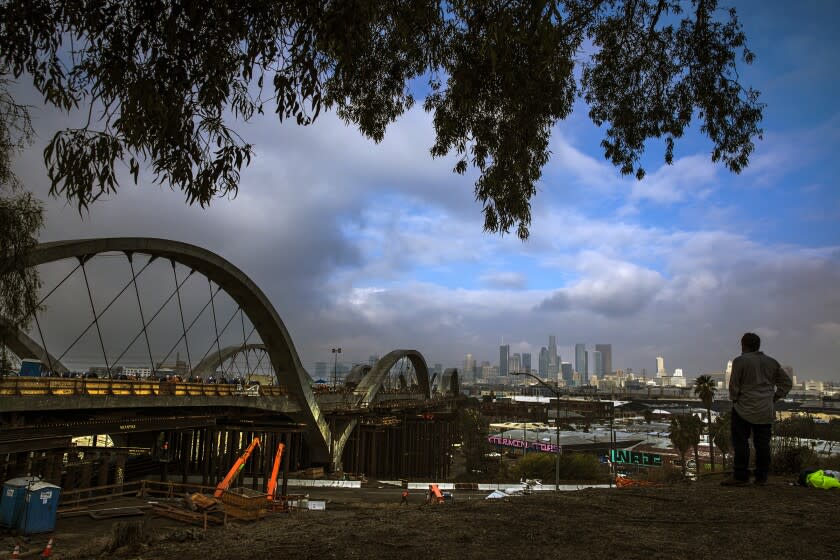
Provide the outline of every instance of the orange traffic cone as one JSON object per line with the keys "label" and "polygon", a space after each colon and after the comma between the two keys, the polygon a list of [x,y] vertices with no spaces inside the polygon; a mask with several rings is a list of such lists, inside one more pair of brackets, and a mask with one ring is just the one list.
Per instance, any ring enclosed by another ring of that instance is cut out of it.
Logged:
{"label": "orange traffic cone", "polygon": [[46,546],[41,555],[42,558],[47,558],[51,557],[52,553],[53,545],[53,538],[50,538],[47,545]]}
{"label": "orange traffic cone", "polygon": [[20,545],[16,544],[11,557],[12,560],[19,559],[20,557]]}

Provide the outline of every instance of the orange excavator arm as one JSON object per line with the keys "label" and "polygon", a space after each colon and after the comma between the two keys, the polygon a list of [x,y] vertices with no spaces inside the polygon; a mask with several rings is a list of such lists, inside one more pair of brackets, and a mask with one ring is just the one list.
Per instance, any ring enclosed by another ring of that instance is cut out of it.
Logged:
{"label": "orange excavator arm", "polygon": [[232,482],[242,469],[243,469],[246,462],[255,448],[260,445],[260,440],[256,436],[249,446],[241,456],[237,460],[223,480],[218,484],[214,493],[214,497],[219,498],[227,490]]}
{"label": "orange excavator arm", "polygon": [[274,500],[277,488],[277,479],[281,462],[283,452],[285,447],[283,443],[279,443],[277,449],[271,474],[267,484],[267,500]]}

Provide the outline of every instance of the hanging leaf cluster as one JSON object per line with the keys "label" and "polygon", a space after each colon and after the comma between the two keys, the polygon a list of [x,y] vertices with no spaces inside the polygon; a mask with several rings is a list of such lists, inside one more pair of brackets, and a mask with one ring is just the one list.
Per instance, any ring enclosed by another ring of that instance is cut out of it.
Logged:
{"label": "hanging leaf cluster", "polygon": [[424,108],[432,114],[436,136],[431,156],[456,155],[455,172],[476,168],[475,196],[483,207],[486,230],[529,236],[530,204],[549,154],[552,127],[569,115],[580,98],[588,105],[590,118],[605,131],[603,154],[624,173],[644,177],[641,157],[650,139],[664,140],[664,161],[673,162],[675,142],[695,118],[713,144],[712,157],[737,173],[747,165],[763,111],[757,92],[740,85],[736,63],[753,61],[735,11],[720,11],[717,0],[565,0],[534,2],[491,0],[360,0],[352,1],[262,0],[3,0],[0,4],[0,60],[17,77],[28,74],[46,102],[66,110],[81,107],[90,115],[82,127],[55,132],[45,152],[53,193],[63,195],[82,208],[119,187],[117,165],[123,161],[135,179],[147,165],[157,181],[183,191],[188,202],[206,205],[216,196],[236,194],[240,172],[253,155],[253,146],[235,132],[231,124],[271,109],[280,120],[308,126],[327,108],[377,142],[383,139],[387,126],[414,104],[413,91],[425,91]]}

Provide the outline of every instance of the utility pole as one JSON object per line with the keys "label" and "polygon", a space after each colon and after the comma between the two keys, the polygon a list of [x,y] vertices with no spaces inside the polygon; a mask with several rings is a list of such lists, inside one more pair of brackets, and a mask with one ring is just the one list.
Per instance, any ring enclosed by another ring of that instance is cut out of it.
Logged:
{"label": "utility pole", "polygon": [[[516,372],[511,375],[525,375],[534,379],[554,394],[557,407],[557,413],[555,421],[556,435],[556,447],[555,452],[556,458],[555,481],[555,491],[559,493],[559,483],[560,457],[562,450],[560,443],[560,428],[559,424],[560,414],[560,398],[559,387],[556,389],[552,387],[535,375],[525,372]],[[526,447],[527,445],[527,437],[526,439]]]}

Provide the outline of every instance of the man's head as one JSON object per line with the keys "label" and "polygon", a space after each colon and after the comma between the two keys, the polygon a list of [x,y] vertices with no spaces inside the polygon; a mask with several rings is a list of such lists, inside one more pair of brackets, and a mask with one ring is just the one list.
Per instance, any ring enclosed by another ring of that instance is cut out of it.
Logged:
{"label": "man's head", "polygon": [[741,339],[742,352],[755,352],[759,350],[761,341],[759,336],[757,334],[749,332],[744,334]]}

